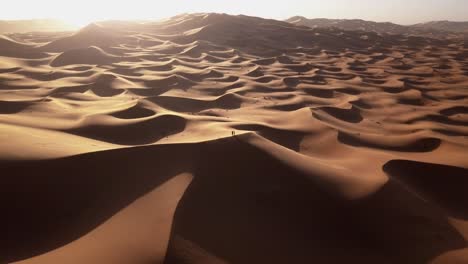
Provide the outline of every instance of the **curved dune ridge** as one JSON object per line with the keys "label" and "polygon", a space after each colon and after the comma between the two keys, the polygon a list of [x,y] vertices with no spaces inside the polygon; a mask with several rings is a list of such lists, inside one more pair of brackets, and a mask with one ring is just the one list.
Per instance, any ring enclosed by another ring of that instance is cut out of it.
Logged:
{"label": "curved dune ridge", "polygon": [[91,46],[86,48],[66,51],[57,56],[51,63],[51,66],[62,66],[76,64],[98,64],[100,65],[105,64],[109,64],[113,62],[117,62],[119,60],[112,55],[95,46]]}
{"label": "curved dune ridge", "polygon": [[37,52],[31,52],[31,49],[35,48],[34,47],[34,45],[27,43],[22,43],[22,42],[4,35],[0,35],[0,56],[24,58],[24,57],[29,58],[33,58],[38,57],[38,56]]}
{"label": "curved dune ridge", "polygon": [[382,34],[333,28],[310,28],[262,18],[221,14],[184,14],[166,20],[143,22],[109,21],[92,24],[76,32],[12,34],[0,38],[0,207],[3,216],[0,221],[0,263],[278,263],[380,263],[437,264],[468,263],[468,215],[466,191],[468,175],[468,51],[462,39],[453,34],[438,37]]}

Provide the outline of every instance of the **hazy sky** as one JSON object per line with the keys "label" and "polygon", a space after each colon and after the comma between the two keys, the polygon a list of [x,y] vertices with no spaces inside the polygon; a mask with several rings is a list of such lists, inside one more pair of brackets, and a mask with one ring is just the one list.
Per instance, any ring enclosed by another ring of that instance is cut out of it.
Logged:
{"label": "hazy sky", "polygon": [[233,0],[229,1],[213,0],[170,0],[166,1],[146,0],[129,0],[125,1],[113,0],[75,0],[71,1],[59,0],[11,0],[1,4],[0,19],[54,18],[63,19],[76,24],[85,24],[94,20],[115,19],[140,19],[163,18],[186,12],[220,12],[234,14],[244,14],[279,19],[284,19],[297,14],[311,18],[317,17],[334,18],[358,18],[377,21],[389,21],[404,24],[408,24],[436,20],[452,20],[459,21],[464,20],[468,21],[468,0],[277,0],[273,1],[255,0]]}

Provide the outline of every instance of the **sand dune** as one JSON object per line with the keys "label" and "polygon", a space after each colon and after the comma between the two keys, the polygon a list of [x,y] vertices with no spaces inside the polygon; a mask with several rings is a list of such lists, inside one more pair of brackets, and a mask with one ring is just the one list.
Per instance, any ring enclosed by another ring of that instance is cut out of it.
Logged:
{"label": "sand dune", "polygon": [[108,30],[97,24],[93,23],[81,29],[77,32],[67,37],[61,38],[53,41],[43,46],[42,49],[48,51],[62,52],[74,49],[85,48],[91,46],[108,47],[113,44],[117,43],[117,37],[114,32]]}
{"label": "sand dune", "polygon": [[62,66],[74,64],[110,64],[119,61],[114,56],[104,51],[98,47],[94,46],[91,46],[86,48],[80,49],[71,50],[64,52],[59,55],[51,62],[51,66]]}
{"label": "sand dune", "polygon": [[297,25],[306,26],[314,28],[329,28],[334,27],[339,28],[345,30],[358,30],[372,32],[384,33],[403,34],[408,32],[409,28],[404,26],[388,22],[379,22],[367,21],[359,19],[332,19],[318,18],[310,19],[300,16],[295,16],[285,20],[288,22]]}
{"label": "sand dune", "polygon": [[66,23],[63,21],[51,19],[33,19],[31,20],[16,20],[10,21],[0,20],[0,34],[11,33],[18,33],[39,32],[49,32],[70,31],[75,30],[75,27]]}
{"label": "sand dune", "polygon": [[0,36],[0,56],[12,57],[27,58],[34,58],[34,53],[36,52],[31,51],[33,45],[29,45],[25,43],[22,43],[7,36],[1,35]]}
{"label": "sand dune", "polygon": [[378,34],[374,32],[303,27],[284,22],[253,17],[221,14],[184,14],[163,21],[138,22],[110,21],[92,24],[76,32],[10,34],[0,37],[0,169],[3,173],[0,188],[0,232],[7,239],[0,239],[0,263],[363,263],[451,264],[467,262],[468,217],[466,192],[468,175],[468,58],[463,36],[426,36]]}
{"label": "sand dune", "polygon": [[444,21],[430,21],[432,22],[420,23],[413,26],[415,27],[423,29],[434,29],[447,31],[468,33],[468,22]]}
{"label": "sand dune", "polygon": [[447,35],[453,33],[468,33],[468,22],[442,21],[433,21],[411,25],[401,25],[389,22],[380,22],[368,21],[360,19],[337,19],[315,18],[310,19],[300,16],[295,16],[285,20],[288,22],[296,25],[305,26],[313,28],[338,28],[344,30],[355,30],[380,33],[381,34],[405,34],[428,35]]}

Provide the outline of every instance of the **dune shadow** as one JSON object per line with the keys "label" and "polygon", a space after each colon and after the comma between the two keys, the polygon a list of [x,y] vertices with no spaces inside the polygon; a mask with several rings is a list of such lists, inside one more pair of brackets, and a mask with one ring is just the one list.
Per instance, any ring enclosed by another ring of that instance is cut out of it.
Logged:
{"label": "dune shadow", "polygon": [[[352,239],[354,231],[341,221],[343,208],[339,201],[319,189],[293,168],[289,168],[265,153],[247,144],[232,139],[232,143],[207,144],[202,147],[205,158],[198,164],[194,180],[185,193],[176,211],[172,237],[165,263],[185,263],[180,260],[201,254],[195,246],[181,252],[180,237],[207,251],[228,263],[307,263],[317,261],[321,263],[341,263],[348,257],[353,256],[357,263],[376,263],[364,260],[369,257],[361,254],[366,246],[357,241],[353,244]],[[206,263],[206,258],[200,257],[200,263]]]}
{"label": "dune shadow", "polygon": [[34,102],[30,101],[0,101],[0,114],[13,114],[18,113],[24,110],[30,106],[34,104]]}
{"label": "dune shadow", "polygon": [[465,240],[447,221],[443,213],[425,202],[394,181],[388,183],[377,192],[357,201],[347,201],[339,199],[323,191],[293,168],[287,166],[263,152],[245,143],[235,144],[217,142],[206,144],[201,148],[205,156],[197,165],[195,178],[180,202],[176,212],[170,244],[165,264],[191,263],[183,260],[196,259],[201,263],[392,263],[423,264],[444,252],[465,247]]}
{"label": "dune shadow", "polygon": [[[406,143],[402,144],[394,145],[387,144],[376,140],[372,140],[366,139],[365,135],[354,135],[339,131],[338,134],[338,140],[343,143],[349,145],[357,147],[365,147],[372,148],[389,150],[393,151],[414,152],[429,152],[434,150],[438,148],[441,144],[441,140],[437,138],[423,138]],[[382,137],[386,137],[383,134]]]}
{"label": "dune shadow", "polygon": [[247,124],[243,125],[235,125],[231,127],[239,130],[249,131],[253,131],[258,132],[258,134],[265,138],[282,146],[288,148],[297,152],[300,151],[300,144],[303,139],[305,134],[300,132],[278,129],[262,125],[252,124]]}
{"label": "dune shadow", "polygon": [[185,118],[173,115],[159,115],[149,119],[130,124],[113,125],[97,124],[93,124],[67,130],[66,132],[81,136],[116,144],[125,145],[139,145],[152,143],[156,142],[165,137],[183,132],[186,126],[187,121]]}
{"label": "dune shadow", "polygon": [[146,99],[160,106],[173,111],[182,112],[197,112],[205,110],[214,108],[225,109],[236,109],[241,107],[242,99],[237,95],[232,93],[228,93],[220,96],[220,97],[210,100],[204,100],[193,98],[178,97],[168,96],[159,96],[148,98]]}
{"label": "dune shadow", "polygon": [[156,114],[155,111],[149,109],[139,104],[138,104],[129,108],[118,111],[111,114],[111,116],[121,119],[134,119],[147,117],[152,116]]}
{"label": "dune shadow", "polygon": [[[447,251],[464,248],[466,243],[462,235],[448,223],[445,214],[436,207],[420,198],[400,183],[391,179],[377,192],[350,205],[349,209],[351,221],[355,223],[355,227],[361,235],[361,239],[378,246],[380,252],[392,259],[392,263],[411,264],[423,264],[428,263],[436,257]],[[405,167],[400,168],[405,171]]]}
{"label": "dune shadow", "polygon": [[[334,107],[321,107],[317,109],[320,110],[329,115],[335,118],[346,122],[353,123],[360,123],[363,119],[360,109],[356,107],[353,105],[350,109],[346,109]],[[317,113],[313,112],[314,117],[321,119],[321,118]]]}
{"label": "dune shadow", "polygon": [[468,194],[466,191],[468,187],[468,170],[463,168],[452,166],[419,162],[406,160],[393,160],[384,165],[384,171],[394,178],[399,180],[409,188],[425,198],[447,210],[453,216],[468,220]]}
{"label": "dune shadow", "polygon": [[0,169],[3,175],[0,188],[0,209],[3,215],[0,219],[0,232],[2,236],[0,243],[0,262],[4,263],[27,258],[49,251],[66,244],[86,234],[139,197],[155,188],[175,175],[188,170],[192,148],[181,145],[132,148],[99,152],[46,161],[26,161],[7,163],[0,163]]}

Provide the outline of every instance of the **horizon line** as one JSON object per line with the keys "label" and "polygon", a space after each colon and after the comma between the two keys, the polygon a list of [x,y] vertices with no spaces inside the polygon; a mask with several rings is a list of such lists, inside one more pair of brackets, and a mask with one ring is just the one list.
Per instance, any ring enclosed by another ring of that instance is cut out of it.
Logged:
{"label": "horizon line", "polygon": [[[461,23],[468,22],[468,20],[453,20],[447,19],[427,20],[422,22],[407,24],[394,22],[389,20],[385,21],[370,20],[362,18],[357,17],[349,18],[315,17],[309,17],[302,15],[294,15],[284,19],[280,18],[257,16],[253,15],[239,14],[226,13],[218,12],[184,12],[186,13],[181,13],[170,16],[149,18],[109,18],[97,19],[88,23],[88,24],[109,21],[152,21],[168,19],[173,17],[182,15],[187,14],[224,14],[234,16],[246,16],[277,20],[278,21],[285,21],[295,17],[299,17],[311,20],[314,19],[339,20],[360,20],[368,22],[383,23],[390,23],[402,26],[410,26],[434,22],[444,22]],[[15,19],[1,18],[0,16],[0,22],[20,22],[31,21],[50,20],[72,25],[68,22],[64,18],[52,17],[41,17],[25,18]]]}

